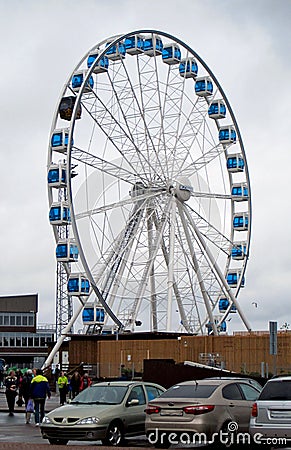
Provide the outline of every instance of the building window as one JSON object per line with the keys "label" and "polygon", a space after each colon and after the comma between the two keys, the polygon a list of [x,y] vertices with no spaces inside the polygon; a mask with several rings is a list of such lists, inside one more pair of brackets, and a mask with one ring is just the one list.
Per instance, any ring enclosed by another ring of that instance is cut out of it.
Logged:
{"label": "building window", "polygon": [[15,326],[15,317],[16,316],[12,315],[10,317],[10,324],[11,326]]}
{"label": "building window", "polygon": [[31,315],[28,317],[29,323],[28,322],[29,326],[33,326],[34,324],[34,317],[35,316]]}
{"label": "building window", "polygon": [[10,337],[10,347],[15,347],[15,337]]}
{"label": "building window", "polygon": [[10,316],[6,315],[4,317],[4,326],[8,326],[9,324],[9,317]]}
{"label": "building window", "polygon": [[39,347],[39,337],[36,337],[35,335],[34,340],[34,345],[35,347]]}
{"label": "building window", "polygon": [[16,317],[16,325],[21,326],[21,321],[22,317],[18,315]]}
{"label": "building window", "polygon": [[29,347],[33,347],[33,337],[28,337],[28,345]]}
{"label": "building window", "polygon": [[3,341],[4,339],[4,346],[7,347],[9,346],[8,341],[8,340],[4,335]]}
{"label": "building window", "polygon": [[27,316],[23,316],[22,319],[22,324],[23,326],[27,326],[27,324],[28,320],[26,319],[28,319]]}
{"label": "building window", "polygon": [[16,338],[16,347],[21,347],[21,339],[18,335]]}

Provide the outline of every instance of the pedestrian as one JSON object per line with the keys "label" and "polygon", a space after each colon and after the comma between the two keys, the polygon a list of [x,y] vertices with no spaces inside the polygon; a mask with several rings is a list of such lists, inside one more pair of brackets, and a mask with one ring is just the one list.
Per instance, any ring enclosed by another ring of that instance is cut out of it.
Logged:
{"label": "pedestrian", "polygon": [[17,378],[14,370],[11,370],[9,374],[5,379],[4,384],[6,389],[5,393],[9,411],[9,416],[13,416],[14,415],[15,403],[15,399],[17,395]]}
{"label": "pedestrian", "polygon": [[21,388],[20,386],[19,392],[19,396],[20,396],[24,399],[25,405],[25,419],[27,424],[30,423],[31,417],[31,412],[27,412],[27,406],[29,398],[30,392],[30,385],[33,378],[33,374],[31,369],[28,369],[24,375],[22,379]]}
{"label": "pedestrian", "polygon": [[87,372],[85,372],[83,376],[81,378],[80,387],[80,391],[82,391],[88,387],[92,384],[92,381]]}
{"label": "pedestrian", "polygon": [[35,373],[35,377],[31,380],[29,396],[34,400],[35,418],[35,426],[39,426],[43,419],[44,415],[46,397],[50,398],[51,394],[49,384],[47,378],[43,375],[43,371],[40,369],[36,369]]}
{"label": "pedestrian", "polygon": [[72,395],[72,399],[74,399],[76,395],[78,395],[80,391],[81,377],[81,376],[78,371],[75,371],[71,378],[70,383],[71,391]]}
{"label": "pedestrian", "polygon": [[60,405],[64,405],[66,402],[66,396],[68,389],[68,379],[63,370],[62,372],[61,370],[60,375],[57,381],[58,386],[60,395]]}

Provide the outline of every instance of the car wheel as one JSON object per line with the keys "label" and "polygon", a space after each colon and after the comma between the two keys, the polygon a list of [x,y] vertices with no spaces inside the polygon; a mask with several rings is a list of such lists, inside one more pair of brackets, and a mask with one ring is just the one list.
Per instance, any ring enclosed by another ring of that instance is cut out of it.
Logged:
{"label": "car wheel", "polygon": [[51,445],[67,445],[68,441],[69,440],[61,439],[53,438],[49,438],[48,440]]}
{"label": "car wheel", "polygon": [[114,421],[116,422],[112,422],[109,426],[106,434],[106,438],[102,440],[103,445],[112,446],[118,446],[123,442],[124,438],[124,434],[122,425],[120,422]]}
{"label": "car wheel", "polygon": [[216,437],[213,443],[209,448],[218,449],[233,448],[231,449],[239,448],[239,446],[237,442],[237,437],[236,439],[237,434],[236,430],[232,430],[229,426],[229,423],[225,423]]}

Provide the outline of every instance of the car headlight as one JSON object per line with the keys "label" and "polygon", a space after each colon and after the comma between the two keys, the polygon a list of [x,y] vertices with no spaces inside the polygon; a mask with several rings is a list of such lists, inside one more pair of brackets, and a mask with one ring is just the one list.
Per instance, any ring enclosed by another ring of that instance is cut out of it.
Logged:
{"label": "car headlight", "polygon": [[99,422],[99,418],[95,417],[88,417],[83,419],[82,419],[77,422],[78,425],[88,425],[97,424]]}
{"label": "car headlight", "polygon": [[48,416],[44,416],[43,421],[42,419],[42,424],[45,424],[52,423],[52,421]]}

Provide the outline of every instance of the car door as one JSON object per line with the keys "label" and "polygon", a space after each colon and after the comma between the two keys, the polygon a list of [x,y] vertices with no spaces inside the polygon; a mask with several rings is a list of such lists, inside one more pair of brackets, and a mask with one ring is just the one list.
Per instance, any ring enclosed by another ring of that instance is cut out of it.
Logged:
{"label": "car door", "polygon": [[237,423],[239,427],[239,431],[248,431],[249,422],[250,418],[251,410],[253,402],[250,397],[258,396],[259,392],[253,387],[243,383],[232,383],[225,386],[222,390],[222,395],[225,400],[225,404],[228,412],[233,421]]}
{"label": "car door", "polygon": [[145,393],[142,385],[134,385],[130,390],[127,397],[125,405],[126,409],[126,423],[127,433],[132,434],[143,434],[145,431],[145,414],[144,409],[145,411],[146,402]]}

